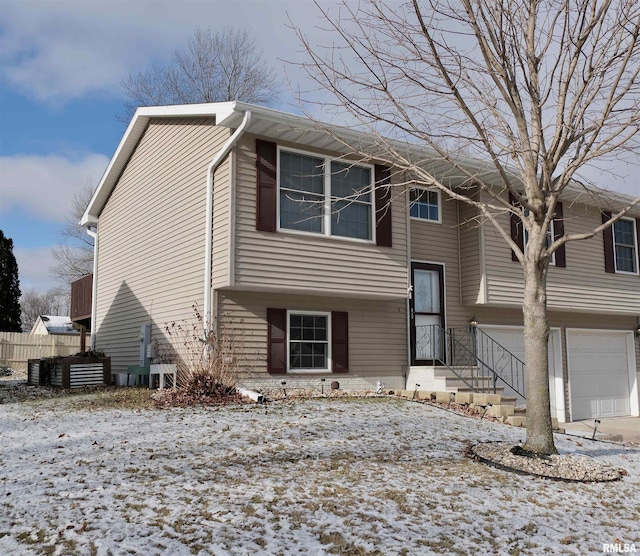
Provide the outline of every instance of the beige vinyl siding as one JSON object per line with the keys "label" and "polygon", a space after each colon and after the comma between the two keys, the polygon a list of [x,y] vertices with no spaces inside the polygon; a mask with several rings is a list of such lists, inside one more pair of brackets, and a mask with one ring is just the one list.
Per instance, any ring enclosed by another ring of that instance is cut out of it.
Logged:
{"label": "beige vinyl siding", "polygon": [[[604,255],[603,240],[601,232],[591,239],[571,242],[566,246],[566,268],[550,267],[548,277],[548,305],[549,309],[584,311],[600,313],[639,314],[640,310],[640,276],[606,273],[604,267]],[[511,260],[510,248],[494,228],[490,225],[485,225],[482,230],[484,237],[488,304],[502,304],[521,305],[523,297],[523,276],[520,264]],[[601,224],[601,216],[597,209],[578,204],[564,203],[565,232],[569,234],[586,233]],[[509,231],[509,217],[505,215],[500,221]]]}
{"label": "beige vinyl siding", "polygon": [[[176,119],[172,120],[152,120],[121,176],[99,219],[99,244],[98,248],[96,345],[112,357],[112,369],[117,371],[138,361],[140,325],[152,323],[152,338],[162,339],[164,325],[169,322],[193,317],[192,304],[197,303],[202,309],[205,235],[206,181],[207,166],[229,134],[227,129],[215,127],[211,119]],[[215,177],[217,185],[223,184],[229,173],[228,162],[224,162]]]}
{"label": "beige vinyl siding", "polygon": [[457,327],[466,325],[470,321],[471,314],[461,306],[459,250],[457,202],[443,194],[441,198],[441,206],[442,222],[438,223],[414,218],[410,219],[411,261],[445,264],[445,294],[446,298],[445,315],[447,327]]}
{"label": "beige vinyl siding", "polygon": [[214,193],[213,200],[213,221],[212,226],[213,230],[212,251],[212,287],[216,289],[230,284],[231,253],[231,206],[230,187],[232,176],[233,153],[215,171],[213,189]]}
{"label": "beige vinyl siding", "polygon": [[[235,248],[235,286],[240,289],[265,290],[282,290],[319,295],[364,296],[394,298],[407,298],[407,262],[406,207],[403,199],[397,199],[392,203],[393,221],[393,247],[389,248],[349,240],[283,232],[270,233],[256,231],[256,173],[255,136],[245,135],[237,145],[236,154],[237,166]],[[303,145],[284,145],[293,148],[303,149]]]}
{"label": "beige vinyl siding", "polygon": [[459,202],[459,207],[460,229],[459,227],[460,241],[461,291],[462,305],[469,306],[482,303],[484,292],[480,289],[483,288],[481,258],[480,230],[479,225],[473,218],[477,216],[477,209],[466,203]]}
{"label": "beige vinyl siding", "polygon": [[[590,315],[583,313],[549,310],[548,315],[550,327],[587,328],[613,330],[634,330],[636,321],[635,317],[609,314]],[[523,326],[523,316],[521,308],[512,308],[479,306],[474,308],[476,317],[480,324],[515,326]]]}
{"label": "beige vinyl siding", "polygon": [[[267,375],[267,331],[266,308],[312,311],[348,311],[349,331],[349,374],[334,374],[318,373],[319,377],[334,376],[338,378],[350,376],[372,377],[393,375],[402,376],[404,367],[407,363],[407,343],[406,300],[379,301],[375,300],[332,298],[267,293],[220,291],[219,304],[220,318],[227,328],[242,330],[241,355],[242,367],[253,375]],[[286,377],[300,376],[291,374]]]}

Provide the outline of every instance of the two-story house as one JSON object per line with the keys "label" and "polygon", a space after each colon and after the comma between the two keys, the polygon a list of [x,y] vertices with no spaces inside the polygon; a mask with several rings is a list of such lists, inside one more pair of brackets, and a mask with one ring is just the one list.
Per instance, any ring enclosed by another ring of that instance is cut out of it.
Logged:
{"label": "two-story house", "polygon": [[[374,389],[379,380],[391,389],[425,388],[440,379],[439,369],[452,357],[470,353],[502,371],[522,357],[522,272],[510,249],[492,227],[471,225],[472,209],[435,191],[393,188],[393,171],[384,165],[359,163],[341,157],[341,143],[303,117],[237,102],[140,108],[130,123],[81,221],[96,234],[91,340],[110,355],[114,372],[138,361],[140,325],[150,323],[153,338],[165,343],[164,324],[190,318],[194,302],[215,322],[229,322],[242,332],[242,366],[252,370],[247,386],[319,386],[321,379],[338,380],[343,389]],[[640,209],[592,240],[572,243],[556,255],[548,280],[551,337],[549,344],[552,411],[561,420],[638,414],[640,284],[638,240]],[[557,235],[590,229],[602,220],[601,209],[568,194],[550,232]],[[355,135],[349,130],[334,128],[335,134]]]}

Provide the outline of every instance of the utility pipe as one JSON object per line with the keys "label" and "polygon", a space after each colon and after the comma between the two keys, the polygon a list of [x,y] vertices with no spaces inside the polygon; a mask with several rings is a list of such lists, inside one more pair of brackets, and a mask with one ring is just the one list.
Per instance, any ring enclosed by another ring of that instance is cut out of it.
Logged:
{"label": "utility pipe", "polygon": [[[205,264],[204,275],[204,327],[205,333],[210,329],[211,323],[211,299],[212,295],[211,286],[212,260],[213,224],[213,180],[214,172],[223,160],[229,153],[243,134],[250,123],[251,117],[251,110],[246,110],[241,124],[214,157],[208,167],[207,174],[206,218]],[[234,260],[229,262],[234,265]],[[236,202],[232,198],[231,203]]]}
{"label": "utility pipe", "polygon": [[92,291],[91,327],[90,338],[90,350],[95,351],[96,326],[97,306],[97,282],[98,244],[98,237],[97,226],[95,232],[87,226],[86,233],[94,239],[93,268]]}

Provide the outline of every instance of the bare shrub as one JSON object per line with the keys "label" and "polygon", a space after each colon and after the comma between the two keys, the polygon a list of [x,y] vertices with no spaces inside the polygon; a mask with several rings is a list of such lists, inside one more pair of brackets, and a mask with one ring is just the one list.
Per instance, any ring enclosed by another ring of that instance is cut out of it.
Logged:
{"label": "bare shrub", "polygon": [[175,362],[177,369],[177,391],[164,393],[164,403],[187,405],[191,403],[207,403],[229,398],[240,398],[236,390],[242,376],[240,360],[243,338],[243,322],[234,323],[228,319],[219,319],[214,330],[204,330],[204,318],[197,305],[193,305],[193,318],[167,323],[164,329],[170,342],[168,345],[158,346],[155,359],[162,362]]}

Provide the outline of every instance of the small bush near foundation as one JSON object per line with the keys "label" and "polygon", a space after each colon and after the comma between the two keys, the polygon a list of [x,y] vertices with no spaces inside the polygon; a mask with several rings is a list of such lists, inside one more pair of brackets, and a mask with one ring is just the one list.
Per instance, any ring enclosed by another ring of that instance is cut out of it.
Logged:
{"label": "small bush near foundation", "polygon": [[5,362],[0,361],[0,377],[11,376],[13,375],[13,371],[11,367]]}
{"label": "small bush near foundation", "polygon": [[188,321],[171,322],[165,325],[165,330],[172,347],[159,355],[163,362],[169,362],[172,358],[177,365],[178,377],[178,384],[176,389],[159,394],[157,401],[158,405],[188,405],[204,403],[233,403],[243,400],[236,390],[240,377],[240,360],[242,332],[240,327],[218,322],[213,330],[204,330],[204,319],[198,307],[193,305],[194,316]]}

